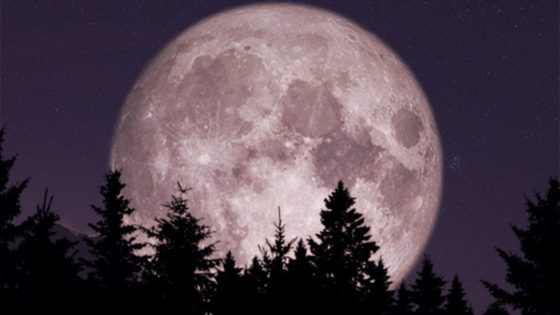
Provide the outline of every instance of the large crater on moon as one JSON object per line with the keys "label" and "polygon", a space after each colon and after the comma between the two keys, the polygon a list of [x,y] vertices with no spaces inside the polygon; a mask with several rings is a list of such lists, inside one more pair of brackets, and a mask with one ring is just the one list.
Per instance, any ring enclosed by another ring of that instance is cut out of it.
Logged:
{"label": "large crater on moon", "polygon": [[404,278],[425,246],[437,215],[441,186],[441,151],[436,126],[428,103],[416,80],[400,59],[379,39],[348,20],[329,12],[309,7],[292,5],[253,5],[221,13],[194,25],[166,46],[144,71],[127,98],[115,131],[111,155],[111,167],[122,169],[128,195],[137,211],[128,221],[150,226],[154,217],[166,214],[161,205],[173,195],[176,181],[191,187],[190,204],[193,212],[214,229],[220,252],[231,249],[241,263],[248,263],[266,237],[272,237],[276,210],[280,205],[287,228],[287,236],[307,238],[320,230],[319,214],[324,199],[334,188],[337,181],[342,179],[356,198],[356,208],[363,213],[395,283]]}

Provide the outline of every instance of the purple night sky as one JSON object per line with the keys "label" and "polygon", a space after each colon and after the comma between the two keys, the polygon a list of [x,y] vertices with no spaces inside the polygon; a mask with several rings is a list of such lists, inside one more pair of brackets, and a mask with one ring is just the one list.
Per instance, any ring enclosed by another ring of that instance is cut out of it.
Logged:
{"label": "purple night sky", "polygon": [[[313,4],[350,18],[377,35],[398,53],[416,76],[430,101],[439,128],[444,154],[444,183],[440,217],[425,252],[433,258],[436,271],[449,279],[456,271],[464,282],[468,297],[478,313],[491,301],[490,297],[478,280],[483,279],[503,283],[505,266],[494,251],[494,245],[515,251],[517,244],[508,223],[521,224],[525,222],[523,195],[531,196],[533,190],[544,191],[549,177],[559,173],[559,9],[557,1],[438,1],[403,1],[329,1],[295,2]],[[23,196],[25,214],[31,213],[46,187],[55,195],[55,205],[64,225],[87,232],[87,224],[95,218],[89,204],[100,202],[98,188],[108,167],[108,157],[113,129],[121,106],[130,88],[148,61],[169,41],[193,23],[229,7],[250,2],[244,1],[151,1],[145,0],[105,1],[1,1],[1,98],[0,123],[7,126],[7,154],[19,154],[12,179],[32,178]]]}

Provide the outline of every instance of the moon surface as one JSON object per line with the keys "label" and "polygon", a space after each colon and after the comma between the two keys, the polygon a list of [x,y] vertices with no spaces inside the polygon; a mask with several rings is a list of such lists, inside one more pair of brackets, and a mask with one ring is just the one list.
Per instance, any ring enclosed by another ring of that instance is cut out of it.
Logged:
{"label": "moon surface", "polygon": [[220,254],[231,249],[241,264],[249,262],[265,239],[273,237],[277,206],[281,207],[288,237],[307,238],[321,230],[319,213],[324,206],[323,200],[333,191],[338,180],[343,180],[356,200],[356,209],[364,214],[373,239],[381,246],[377,254],[383,257],[395,283],[405,277],[421,253],[429,237],[438,213],[442,178],[442,154],[436,125],[428,102],[421,88],[403,62],[379,39],[347,19],[320,9],[300,5],[270,4],[237,8],[208,18],[188,29],[167,45],[147,67],[128,95],[115,130],[110,161],[111,168],[122,169],[126,193],[137,211],[126,221],[150,226],[156,216],[166,215],[162,205],[174,194],[177,181],[192,188],[188,196],[192,211],[214,230]]}

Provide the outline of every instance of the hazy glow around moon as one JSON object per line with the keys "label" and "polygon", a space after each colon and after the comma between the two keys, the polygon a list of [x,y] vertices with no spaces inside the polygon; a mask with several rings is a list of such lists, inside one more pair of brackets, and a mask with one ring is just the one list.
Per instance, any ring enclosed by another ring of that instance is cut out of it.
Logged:
{"label": "hazy glow around moon", "polygon": [[128,195],[138,211],[129,221],[150,226],[154,217],[164,214],[161,204],[169,199],[177,181],[192,187],[190,196],[192,210],[215,230],[221,252],[230,248],[241,262],[246,263],[258,252],[257,245],[272,235],[277,206],[281,207],[288,235],[306,238],[320,230],[319,214],[324,199],[334,188],[337,181],[342,178],[356,198],[356,208],[364,214],[395,282],[406,275],[425,246],[437,215],[442,180],[441,151],[437,130],[429,105],[421,89],[408,69],[384,43],[348,20],[326,11],[297,5],[255,5],[231,10],[209,18],[188,29],[168,45],[150,64],[133,87],[123,107],[113,140],[110,166],[122,169]]}

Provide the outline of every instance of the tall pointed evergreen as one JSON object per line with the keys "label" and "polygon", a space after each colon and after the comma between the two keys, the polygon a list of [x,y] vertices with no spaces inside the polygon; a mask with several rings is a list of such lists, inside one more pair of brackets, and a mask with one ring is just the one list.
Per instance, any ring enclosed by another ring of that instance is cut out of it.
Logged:
{"label": "tall pointed evergreen", "polygon": [[74,258],[75,252],[73,248],[75,244],[65,239],[54,239],[54,226],[60,217],[51,211],[52,197],[47,200],[47,192],[45,191],[44,199],[42,205],[37,207],[36,213],[27,220],[29,226],[18,248],[21,259],[21,287],[25,301],[20,307],[28,312],[37,311],[55,311],[61,313],[66,313],[78,306],[78,291],[82,289],[81,280],[78,275],[80,267]]}
{"label": "tall pointed evergreen", "polygon": [[253,302],[245,299],[246,292],[241,274],[242,269],[237,267],[236,262],[230,250],[224,259],[221,270],[218,271],[216,278],[216,289],[213,298],[213,315],[244,314],[246,305]]}
{"label": "tall pointed evergreen", "polygon": [[267,238],[266,242],[270,256],[270,263],[269,270],[272,283],[273,282],[280,279],[285,277],[286,273],[287,265],[289,259],[288,254],[293,246],[294,240],[287,241],[285,235],[285,225],[282,221],[280,208],[278,208],[278,221],[274,223],[275,230],[274,241],[272,244]]}
{"label": "tall pointed evergreen", "polygon": [[289,260],[288,266],[288,270],[291,276],[295,280],[301,280],[305,278],[311,278],[313,273],[311,259],[307,252],[307,248],[303,240],[301,238],[297,243],[294,252],[294,257]]}
{"label": "tall pointed evergreen", "polygon": [[421,269],[415,282],[412,287],[412,296],[414,304],[416,305],[415,314],[420,315],[437,315],[442,313],[443,309],[443,305],[445,300],[442,291],[445,284],[444,280],[434,272],[431,260],[427,257],[425,257]]}
{"label": "tall pointed evergreen", "polygon": [[263,267],[263,263],[255,256],[252,260],[251,264],[246,268],[243,274],[243,282],[246,287],[245,293],[247,301],[251,301],[252,302],[246,305],[245,314],[262,314],[262,313],[266,306],[265,301],[267,278],[267,274]]}
{"label": "tall pointed evergreen", "polygon": [[252,289],[250,290],[255,292],[256,296],[261,297],[265,294],[267,277],[266,272],[263,267],[261,261],[255,256],[252,260],[250,266],[245,270],[244,275]]}
{"label": "tall pointed evergreen", "polygon": [[412,293],[406,286],[404,282],[402,282],[397,292],[393,311],[392,315],[412,315],[413,313]]}
{"label": "tall pointed evergreen", "polygon": [[394,308],[394,296],[393,292],[390,288],[391,282],[388,274],[388,270],[385,266],[383,261],[380,257],[378,263],[372,264],[367,271],[368,279],[365,286],[363,288],[364,291],[360,303],[360,314],[369,314],[371,313],[381,315],[389,315]]}
{"label": "tall pointed evergreen", "polygon": [[291,285],[293,286],[295,290],[302,290],[302,292],[309,292],[312,286],[314,273],[311,257],[308,255],[307,248],[303,240],[300,239],[297,244],[294,250],[294,257],[289,260],[288,267],[288,273],[290,280]]}
{"label": "tall pointed evergreen", "polygon": [[16,271],[16,258],[14,248],[14,242],[16,238],[21,232],[14,220],[21,213],[20,196],[28,183],[28,179],[24,180],[20,182],[10,183],[10,174],[17,157],[5,157],[4,152],[4,127],[0,131],[0,302],[2,305],[13,304],[16,297],[19,278]]}
{"label": "tall pointed evergreen", "polygon": [[560,182],[553,177],[549,182],[548,192],[544,197],[537,193],[534,200],[526,199],[527,213],[530,221],[525,229],[513,225],[512,229],[521,244],[521,253],[517,254],[497,248],[498,254],[507,263],[507,282],[515,289],[510,292],[494,284],[483,282],[489,291],[499,302],[507,304],[520,311],[524,315],[545,315],[560,314],[560,301],[558,297],[560,278],[560,252],[559,248],[560,240]]}
{"label": "tall pointed evergreen", "polygon": [[287,297],[290,301],[291,304],[297,306],[300,314],[308,314],[313,313],[319,300],[317,294],[317,290],[315,282],[313,266],[311,261],[311,257],[308,254],[304,241],[300,239],[297,244],[294,250],[294,257],[288,262],[288,281],[289,293]]}
{"label": "tall pointed evergreen", "polygon": [[444,315],[472,315],[473,313],[472,309],[469,304],[465,298],[465,293],[462,284],[459,279],[457,275],[455,275],[451,283],[451,287],[446,297],[446,302],[444,310],[445,310]]}
{"label": "tall pointed evergreen", "polygon": [[137,231],[136,227],[125,223],[123,218],[132,214],[135,210],[130,207],[128,199],[123,196],[122,190],[125,186],[121,180],[121,173],[117,171],[111,171],[104,176],[106,181],[99,191],[103,197],[102,206],[92,206],[93,210],[101,217],[98,222],[89,225],[97,235],[86,240],[93,258],[88,264],[91,270],[88,276],[89,280],[93,281],[104,293],[102,298],[107,300],[102,304],[111,304],[122,311],[131,309],[128,306],[135,304],[129,301],[131,290],[134,285],[141,270],[142,259],[134,253],[144,246],[136,242],[134,235]]}
{"label": "tall pointed evergreen", "polygon": [[323,228],[316,237],[309,240],[309,244],[317,274],[325,297],[325,310],[337,312],[351,312],[357,304],[360,297],[358,288],[364,285],[367,279],[367,271],[374,263],[371,259],[378,248],[375,242],[370,240],[369,227],[365,225],[363,215],[353,208],[354,199],[340,180],[336,188],[325,201],[326,209],[322,210],[320,214]]}
{"label": "tall pointed evergreen", "polygon": [[187,190],[178,183],[178,194],[172,196],[171,201],[164,205],[168,211],[166,217],[156,218],[156,226],[146,231],[149,236],[155,239],[155,254],[149,266],[154,278],[154,284],[159,295],[160,311],[167,312],[180,310],[190,314],[204,314],[208,308],[208,297],[213,267],[217,266],[219,260],[213,258],[215,244],[209,241],[212,233],[209,227],[201,223],[199,219],[193,216],[188,206],[186,195]]}
{"label": "tall pointed evergreen", "polygon": [[288,254],[292,249],[295,239],[287,241],[285,235],[285,226],[282,221],[280,208],[278,208],[278,221],[274,223],[275,230],[274,241],[272,244],[267,238],[266,241],[267,249],[266,253],[270,253],[270,257],[265,253],[263,259],[265,263],[265,267],[268,274],[268,281],[266,291],[266,298],[267,302],[277,306],[271,312],[280,314],[284,312],[287,305],[283,301],[288,292],[288,283],[287,266],[289,258]]}

